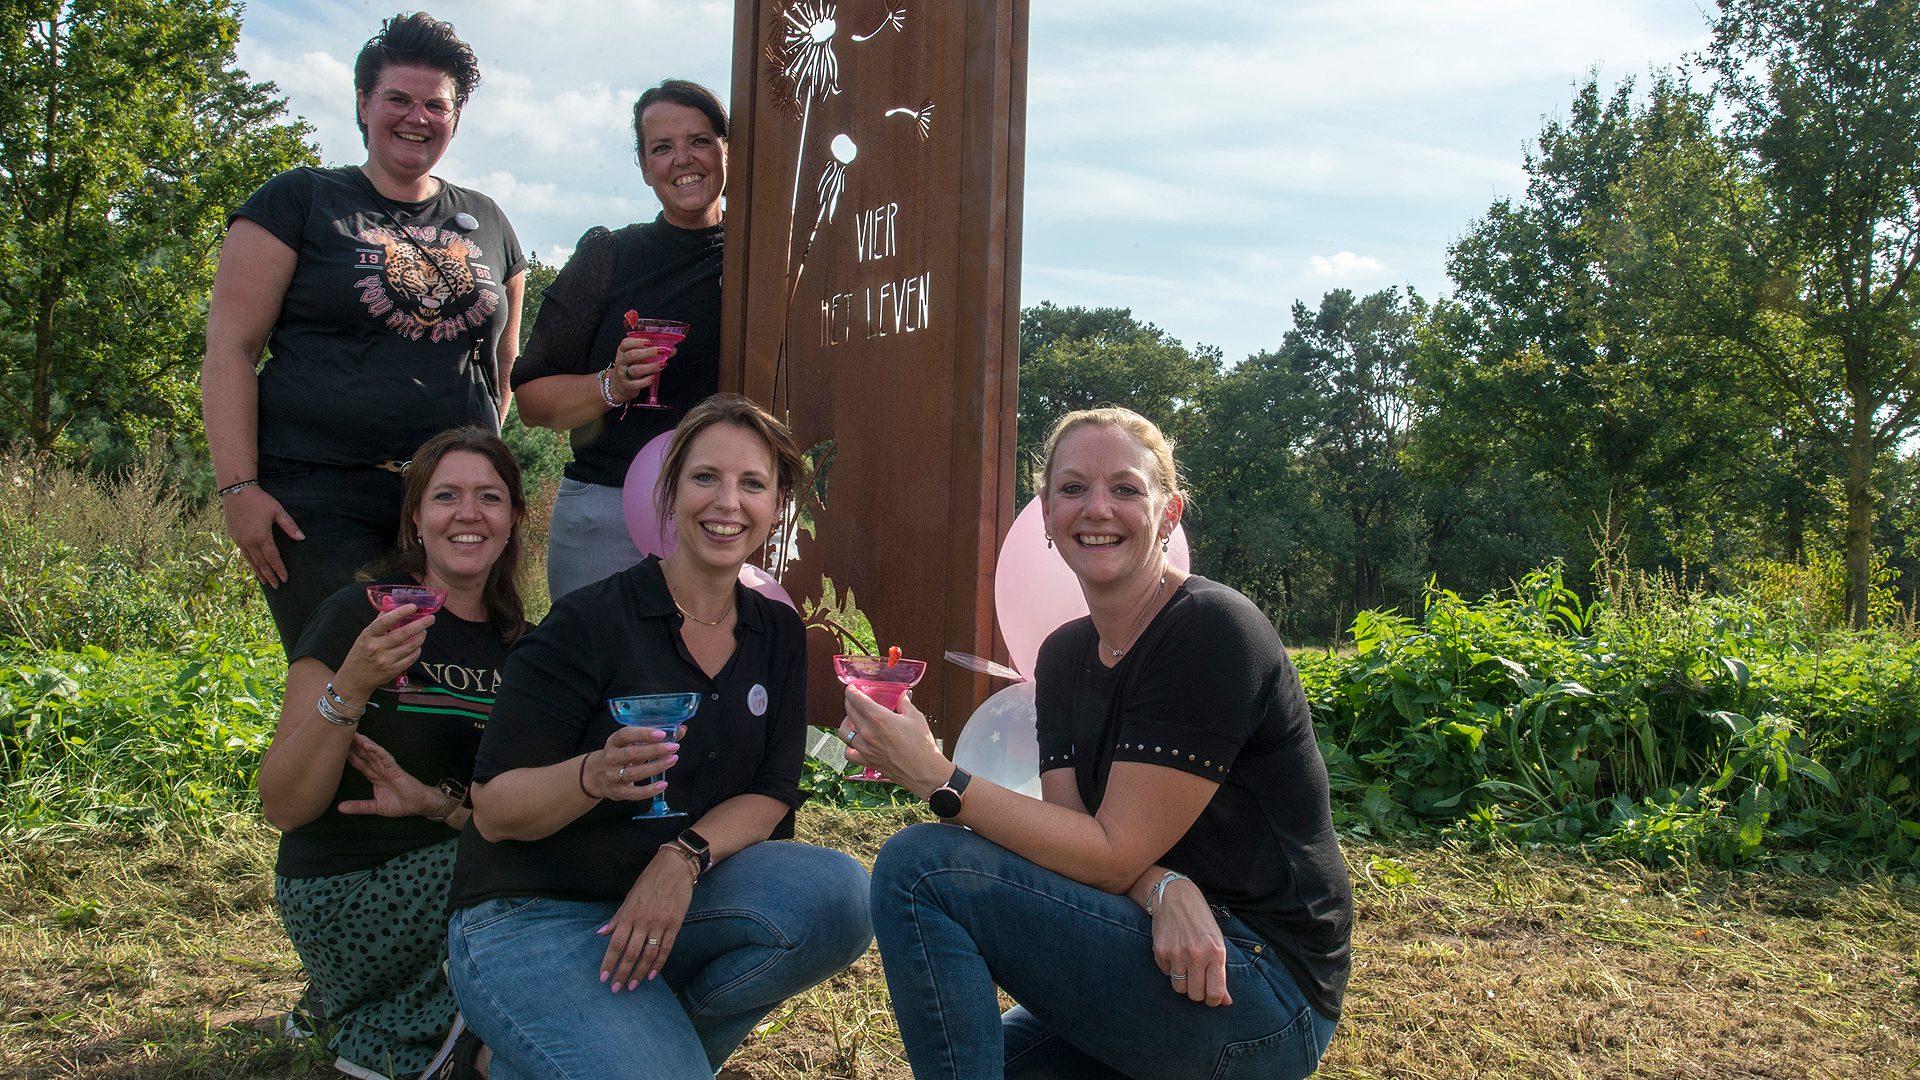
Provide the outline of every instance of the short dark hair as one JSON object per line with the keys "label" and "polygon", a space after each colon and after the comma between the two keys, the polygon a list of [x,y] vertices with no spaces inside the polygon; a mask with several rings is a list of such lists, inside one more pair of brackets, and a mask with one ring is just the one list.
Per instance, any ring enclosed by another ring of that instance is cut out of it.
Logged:
{"label": "short dark hair", "polygon": [[525,631],[524,603],[519,591],[518,574],[523,547],[522,531],[527,505],[523,489],[521,469],[510,448],[499,437],[481,427],[470,425],[442,432],[423,443],[406,467],[399,539],[395,551],[371,566],[362,576],[372,578],[403,572],[419,577],[426,571],[426,552],[412,522],[440,464],[448,453],[467,452],[479,455],[489,462],[507,490],[515,516],[505,547],[491,568],[482,592],[489,620],[510,644]]}
{"label": "short dark hair", "polygon": [[759,405],[740,395],[723,393],[713,395],[689,410],[676,427],[663,461],[655,495],[657,511],[662,521],[671,516],[677,494],[678,474],[684,464],[693,440],[708,428],[722,423],[737,426],[758,435],[766,444],[774,460],[778,503],[784,506],[800,483],[804,470],[804,458],[788,428]]}
{"label": "short dark hair", "polygon": [[[367,41],[356,58],[354,70],[355,89],[358,95],[370,94],[387,66],[395,64],[426,67],[444,72],[454,83],[456,114],[465,107],[472,93],[481,83],[481,75],[477,58],[468,44],[458,37],[452,23],[439,20],[424,12],[400,13],[383,22],[381,30]],[[356,120],[365,144],[369,130],[356,111]]]}
{"label": "short dark hair", "polygon": [[713,91],[700,84],[685,79],[668,79],[642,93],[633,108],[632,125],[635,138],[636,161],[644,164],[645,154],[642,118],[647,108],[658,103],[671,103],[698,110],[706,116],[717,136],[724,140],[728,137],[728,117],[725,105]]}

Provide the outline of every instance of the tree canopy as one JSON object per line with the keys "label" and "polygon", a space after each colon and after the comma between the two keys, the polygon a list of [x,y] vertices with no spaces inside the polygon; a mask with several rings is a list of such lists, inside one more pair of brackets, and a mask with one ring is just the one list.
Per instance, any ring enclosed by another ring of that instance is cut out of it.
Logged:
{"label": "tree canopy", "polygon": [[202,350],[206,299],[227,213],[274,172],[316,159],[305,124],[283,120],[284,104],[270,84],[253,83],[233,65],[240,5],[221,0],[20,0],[0,12],[0,64],[8,74],[0,89],[0,416],[10,437],[51,449],[77,419],[123,435],[193,429],[194,378]]}

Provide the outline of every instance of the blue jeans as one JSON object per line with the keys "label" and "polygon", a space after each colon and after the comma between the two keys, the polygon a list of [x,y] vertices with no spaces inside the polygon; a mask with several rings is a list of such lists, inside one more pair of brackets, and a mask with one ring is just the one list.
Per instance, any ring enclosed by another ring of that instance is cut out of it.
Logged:
{"label": "blue jeans", "polygon": [[[1133,900],[1072,881],[954,825],[916,825],[892,837],[876,859],[872,883],[873,918],[892,1001],[916,1080],[1162,1077],[1281,1080],[1311,1075],[1332,1036],[1335,1023],[1312,1010],[1286,966],[1237,917],[1222,917],[1231,1005],[1210,1008],[1175,992],[1152,958],[1152,922]],[[1003,1016],[997,1011],[996,983],[1020,1004]]]}
{"label": "blue jeans", "polygon": [[564,478],[559,482],[551,517],[547,559],[549,595],[554,601],[582,586],[604,579],[641,561],[645,557],[636,546],[627,527],[624,511],[624,489]]}
{"label": "blue jeans", "polygon": [[685,920],[660,978],[616,995],[598,977],[607,939],[595,933],[617,909],[618,903],[525,898],[487,901],[453,913],[448,932],[449,978],[468,1025],[493,1049],[490,1080],[526,1078],[708,1080],[763,1017],[782,1001],[846,968],[864,952],[871,938],[864,869],[844,853],[790,842],[762,842],[721,861],[696,887]]}

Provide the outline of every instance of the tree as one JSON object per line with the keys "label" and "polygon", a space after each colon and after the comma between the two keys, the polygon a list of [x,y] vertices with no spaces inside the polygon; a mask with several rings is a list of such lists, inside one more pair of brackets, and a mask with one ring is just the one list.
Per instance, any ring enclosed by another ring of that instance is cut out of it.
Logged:
{"label": "tree", "polygon": [[[1129,407],[1162,427],[1177,442],[1185,440],[1220,369],[1219,350],[1202,345],[1191,351],[1152,324],[1139,323],[1126,308],[1060,308],[1045,302],[1023,312],[1016,461],[1037,466],[1045,437],[1058,418],[1073,410],[1109,405]],[[1016,479],[1016,502],[1024,502],[1033,494],[1027,470],[1022,468]]]}
{"label": "tree", "polygon": [[[1568,120],[1549,122],[1525,162],[1530,181],[1524,201],[1498,201],[1448,253],[1456,294],[1437,305],[1415,368],[1420,419],[1411,457],[1430,496],[1431,549],[1442,559],[1492,574],[1565,556],[1583,567],[1604,551],[1643,566],[1675,558],[1723,507],[1719,489],[1752,458],[1743,448],[1756,430],[1748,401],[1739,390],[1739,371],[1677,336],[1632,333],[1643,313],[1623,300],[1609,256],[1632,231],[1618,229],[1620,184],[1639,163],[1651,157],[1699,153],[1712,143],[1705,100],[1671,77],[1659,77],[1642,103],[1627,82],[1606,96],[1592,79],[1577,92]],[[1479,591],[1505,582],[1474,580],[1451,584]]]}
{"label": "tree", "polygon": [[126,435],[190,424],[195,408],[194,376],[202,353],[206,300],[227,212],[278,170],[316,160],[305,123],[283,121],[284,105],[271,84],[252,83],[233,65],[240,7],[229,0],[14,0],[0,14],[0,64],[8,74],[0,89],[0,418],[1,430],[49,450],[77,418],[93,418]]}
{"label": "tree", "polygon": [[1719,90],[1733,106],[1732,137],[1756,175],[1765,197],[1741,215],[1742,232],[1767,234],[1762,282],[1749,298],[1754,317],[1737,339],[1808,431],[1844,460],[1848,618],[1856,628],[1867,624],[1871,585],[1876,461],[1920,429],[1920,125],[1920,0],[1835,3],[1830,0],[1723,0],[1708,58],[1719,76]]}

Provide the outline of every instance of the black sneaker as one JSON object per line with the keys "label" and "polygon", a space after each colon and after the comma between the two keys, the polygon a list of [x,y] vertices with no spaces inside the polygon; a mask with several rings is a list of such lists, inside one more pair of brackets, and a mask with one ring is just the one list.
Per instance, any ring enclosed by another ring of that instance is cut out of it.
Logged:
{"label": "black sneaker", "polygon": [[441,1048],[421,1075],[420,1080],[483,1080],[483,1074],[477,1070],[476,1061],[483,1044],[480,1038],[464,1024],[464,1015],[457,1013]]}

